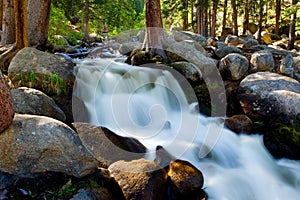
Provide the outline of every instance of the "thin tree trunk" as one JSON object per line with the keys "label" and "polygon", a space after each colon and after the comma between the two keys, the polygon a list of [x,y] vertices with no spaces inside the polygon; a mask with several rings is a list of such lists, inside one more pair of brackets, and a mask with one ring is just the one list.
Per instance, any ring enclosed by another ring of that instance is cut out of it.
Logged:
{"label": "thin tree trunk", "polygon": [[163,28],[162,18],[161,13],[161,9],[160,0],[146,0],[145,2],[146,16],[146,33],[144,41],[143,46],[142,48],[146,51],[150,52],[150,57],[152,58],[157,55],[161,56],[163,60],[167,60],[167,57],[164,50],[164,46],[165,38]]}
{"label": "thin tree trunk", "polygon": [[237,16],[237,11],[236,4],[236,0],[231,0],[232,14],[232,29],[233,35],[238,35],[238,31]]}
{"label": "thin tree trunk", "polygon": [[[2,29],[3,15],[3,1],[4,0],[0,1],[0,26],[1,24],[0,29],[1,31]],[[0,34],[0,36],[1,36],[1,35]]]}
{"label": "thin tree trunk", "polygon": [[206,3],[205,1],[205,6],[203,6],[203,33],[202,35],[206,37],[208,36],[208,23],[209,25],[208,20],[208,6],[206,6],[207,1]]}
{"label": "thin tree trunk", "polygon": [[249,0],[245,0],[244,9],[244,18],[243,23],[244,21],[243,26],[243,35],[246,34],[247,29],[248,31],[249,21]]}
{"label": "thin tree trunk", "polygon": [[190,8],[191,10],[191,23],[193,31],[196,32],[195,24],[195,20],[194,17],[195,19],[194,12],[194,0],[191,0]]}
{"label": "thin tree trunk", "polygon": [[27,16],[28,18],[28,38],[29,46],[39,47],[41,49],[45,49],[45,48],[47,41],[50,16],[51,0],[28,0]]}
{"label": "thin tree trunk", "polygon": [[84,11],[85,9],[84,14],[85,12],[84,17],[84,41],[87,42],[89,41],[89,12],[90,2],[89,0],[85,0],[85,7]]}
{"label": "thin tree trunk", "polygon": [[212,37],[216,37],[216,28],[217,14],[218,0],[213,0],[212,15],[211,30],[211,35]]}
{"label": "thin tree trunk", "polygon": [[257,39],[260,44],[261,42],[261,34],[262,30],[263,14],[263,0],[260,0],[259,7],[259,19],[258,24]]}
{"label": "thin tree trunk", "polygon": [[15,27],[14,8],[14,1],[12,0],[4,0],[3,3],[3,17],[2,30],[1,45],[5,45],[12,44],[16,41],[15,36]]}
{"label": "thin tree trunk", "polygon": [[275,22],[275,34],[279,35],[279,27],[280,23],[278,22],[280,22],[281,8],[281,0],[276,0],[275,11],[276,9]]}
{"label": "thin tree trunk", "polygon": [[227,19],[226,21],[227,17],[227,7],[228,1],[226,0],[224,0],[223,10],[223,14],[222,27],[222,31],[221,35],[225,35],[226,27],[226,23]]}
{"label": "thin tree trunk", "polygon": [[183,0],[182,3],[183,8],[182,19],[182,29],[185,30],[187,29],[188,23],[188,2],[187,0]]}
{"label": "thin tree trunk", "polygon": [[[298,11],[295,11],[291,16],[289,31],[289,36],[288,49],[290,50],[294,49],[295,35],[295,30],[296,16],[296,12]],[[292,6],[296,5],[297,1],[298,0],[292,0]]]}

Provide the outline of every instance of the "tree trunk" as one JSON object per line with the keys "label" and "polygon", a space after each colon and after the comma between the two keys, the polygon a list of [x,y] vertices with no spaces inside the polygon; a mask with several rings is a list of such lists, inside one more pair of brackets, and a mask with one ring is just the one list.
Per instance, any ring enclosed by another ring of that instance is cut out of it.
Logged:
{"label": "tree trunk", "polygon": [[161,14],[161,9],[160,0],[146,0],[145,2],[146,14],[146,33],[144,41],[143,46],[142,48],[150,53],[150,57],[152,58],[156,56],[157,55],[161,56],[164,61],[168,60],[164,50],[165,35],[164,37],[164,35],[162,19]]}
{"label": "tree trunk", "polygon": [[18,50],[28,46],[28,27],[27,25],[26,0],[14,0],[15,10],[15,14],[16,32],[16,46]]}
{"label": "tree trunk", "polygon": [[[289,31],[289,36],[288,49],[290,50],[294,49],[295,35],[295,30],[296,16],[297,10],[295,10],[291,16]],[[297,0],[292,0],[292,7],[293,7],[297,4]]]}
{"label": "tree trunk", "polygon": [[3,3],[3,17],[2,30],[1,45],[6,45],[11,44],[15,42],[15,27],[14,8],[14,0],[4,0]]}
{"label": "tree trunk", "polygon": [[[203,34],[201,34],[205,37],[209,36],[208,35],[208,5],[207,7],[205,3],[205,6],[203,6]],[[206,3],[208,2],[204,2]]]}
{"label": "tree trunk", "polygon": [[10,47],[7,51],[0,55],[0,70],[7,70],[8,67],[10,62],[17,52],[21,49],[28,46],[28,35],[27,33],[28,29],[27,25],[26,4],[26,0],[14,0],[14,5],[15,9],[14,10],[15,32],[16,43]]}
{"label": "tree trunk", "polygon": [[223,10],[223,14],[222,27],[222,31],[221,35],[225,35],[226,29],[226,23],[227,19],[226,21],[227,17],[227,7],[228,1],[226,0],[224,0]]}
{"label": "tree trunk", "polygon": [[280,22],[279,24],[281,12],[281,0],[276,0],[276,4],[275,7],[276,5],[275,11],[276,9],[275,22],[275,34],[279,35],[279,28]]}
{"label": "tree trunk", "polygon": [[185,30],[188,28],[188,2],[187,0],[183,0],[182,3],[183,8],[182,19],[182,29]]}
{"label": "tree trunk", "polygon": [[89,0],[85,0],[84,18],[84,41],[87,42],[89,41],[89,14],[90,10],[89,9],[90,5],[90,1]]}
{"label": "tree trunk", "polygon": [[47,43],[48,33],[49,22],[50,18],[50,14],[51,0],[28,0],[28,7],[27,11],[28,23],[28,37],[29,46],[39,47],[41,49],[45,49],[46,43]]}
{"label": "tree trunk", "polygon": [[213,0],[212,15],[211,30],[211,35],[212,37],[216,37],[216,26],[217,14],[218,0]]}
{"label": "tree trunk", "polygon": [[244,7],[244,18],[243,23],[244,21],[243,26],[243,35],[246,34],[247,29],[248,31],[249,21],[249,0],[245,0]]}
{"label": "tree trunk", "polygon": [[236,0],[231,0],[232,14],[232,29],[233,35],[238,35],[238,31],[237,16],[237,11],[236,4]]}
{"label": "tree trunk", "polygon": [[[0,1],[0,26],[1,24],[0,29],[1,31],[2,29],[3,15],[3,1],[4,0]],[[0,37],[1,39],[1,34]]]}
{"label": "tree trunk", "polygon": [[259,5],[259,19],[258,24],[257,39],[260,44],[261,42],[261,34],[262,30],[263,14],[263,5],[264,7],[263,2],[263,0],[260,0]]}

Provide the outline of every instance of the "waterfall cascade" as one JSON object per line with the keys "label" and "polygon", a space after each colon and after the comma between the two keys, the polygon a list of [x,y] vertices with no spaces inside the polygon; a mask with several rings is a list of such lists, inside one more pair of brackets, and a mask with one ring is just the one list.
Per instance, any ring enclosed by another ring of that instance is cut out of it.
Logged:
{"label": "waterfall cascade", "polygon": [[[248,200],[286,199],[290,200],[299,199],[300,195],[300,162],[286,159],[276,160],[270,155],[263,145],[262,137],[258,135],[238,135],[222,127],[222,119],[205,117],[196,112],[188,102],[180,85],[170,72],[166,70],[130,66],[125,64],[102,59],[83,60],[78,63],[75,71],[76,77],[76,86],[73,95],[82,100],[87,110],[89,123],[107,127],[119,135],[136,138],[149,149],[148,158],[153,159],[156,146],[161,145],[175,157],[189,161],[203,172],[205,182],[204,187],[210,199],[221,200]],[[80,112],[80,108],[75,108],[75,112]]]}

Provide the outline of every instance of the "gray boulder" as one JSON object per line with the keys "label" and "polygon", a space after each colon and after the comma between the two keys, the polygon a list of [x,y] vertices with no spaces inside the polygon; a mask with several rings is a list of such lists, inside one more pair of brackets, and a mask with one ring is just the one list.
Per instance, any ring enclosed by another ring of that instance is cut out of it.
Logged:
{"label": "gray boulder", "polygon": [[218,45],[218,49],[215,52],[216,56],[221,59],[222,58],[231,53],[242,53],[242,50],[237,47],[233,46],[224,46]]}
{"label": "gray boulder", "polygon": [[119,50],[120,54],[127,55],[128,55],[135,49],[140,48],[142,47],[142,43],[140,42],[126,42],[128,43],[124,43],[120,45]]}
{"label": "gray boulder", "polygon": [[281,74],[291,77],[294,77],[294,67],[293,58],[292,54],[287,54],[281,61],[280,65],[280,69],[279,69]]}
{"label": "gray boulder", "polygon": [[247,58],[245,56],[235,53],[231,53],[221,59],[219,66],[219,71],[220,69],[221,74],[225,74],[228,72],[229,72],[232,80],[240,80],[245,74],[248,70],[249,66],[249,62]]}
{"label": "gray boulder", "polygon": [[38,90],[31,88],[23,87],[19,87],[19,88],[11,90],[15,112],[21,114],[29,114],[45,116],[51,117],[61,121],[65,121],[66,117],[64,113],[57,105],[52,98],[51,98],[42,92]]}
{"label": "gray boulder", "polygon": [[251,71],[254,72],[265,71],[269,71],[273,70],[274,66],[274,59],[272,53],[268,50],[263,50],[256,52],[252,54],[250,61],[251,65]]}
{"label": "gray boulder", "polygon": [[267,72],[257,72],[246,77],[240,84],[238,91],[238,97],[245,114],[252,119],[259,120],[265,120],[273,118],[283,114],[289,117],[295,116],[300,113],[300,83],[296,80],[289,77],[283,76],[275,73]]}
{"label": "gray boulder", "polygon": [[1,159],[0,166],[0,170],[13,174],[30,173],[36,173],[49,171],[65,173],[77,177],[82,177],[92,173],[98,168],[98,162],[85,147],[76,133],[70,128],[60,121],[47,117],[41,116],[16,114],[16,115],[11,126],[0,135],[0,155]]}

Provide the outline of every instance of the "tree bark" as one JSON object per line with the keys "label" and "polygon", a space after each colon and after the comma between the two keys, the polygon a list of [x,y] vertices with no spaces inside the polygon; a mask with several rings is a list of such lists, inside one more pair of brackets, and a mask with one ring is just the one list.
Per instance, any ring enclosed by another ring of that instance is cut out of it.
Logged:
{"label": "tree bark", "polygon": [[228,1],[226,0],[224,0],[223,10],[223,14],[222,27],[222,31],[221,35],[225,35],[226,27],[227,12],[227,7]]}
{"label": "tree bark", "polygon": [[29,44],[27,45],[37,47],[44,50],[47,42],[48,34],[49,21],[50,19],[50,14],[51,0],[28,0],[28,7],[27,11],[28,23],[28,40]]}
{"label": "tree bark", "polygon": [[1,45],[6,45],[11,44],[15,42],[15,27],[14,8],[14,0],[4,0],[3,3],[3,17],[2,30]]}
{"label": "tree bark", "polygon": [[211,35],[212,37],[216,37],[216,28],[217,14],[218,0],[213,0],[212,15],[211,30]]}
{"label": "tree bark", "polygon": [[258,24],[257,39],[260,44],[261,42],[261,34],[262,30],[263,14],[263,0],[260,0],[259,5],[259,19]]}
{"label": "tree bark", "polygon": [[165,39],[161,14],[161,9],[160,0],[146,0],[145,2],[146,14],[146,33],[144,41],[143,46],[142,48],[150,53],[150,57],[152,58],[156,56],[157,55],[161,56],[164,61],[166,61],[167,57],[164,50],[164,45]]}
{"label": "tree bark", "polygon": [[185,30],[187,29],[188,25],[188,2],[187,0],[183,0],[182,3],[183,8],[182,19],[182,29]]}
{"label": "tree bark", "polygon": [[89,15],[90,9],[89,11],[90,6],[90,2],[89,0],[85,0],[84,18],[84,41],[87,42],[89,41]]}
{"label": "tree bark", "polygon": [[280,23],[278,22],[280,22],[281,8],[281,0],[276,0],[276,4],[275,7],[276,5],[275,11],[276,9],[275,22],[275,34],[279,35],[279,27]]}
{"label": "tree bark", "polygon": [[[1,26],[0,26],[0,30],[2,30],[2,22],[3,22],[3,0],[2,1],[0,1],[0,24]],[[0,35],[1,36],[1,35]],[[1,37],[0,37],[1,38]]]}
{"label": "tree bark", "polygon": [[243,23],[244,21],[243,26],[243,35],[246,34],[247,29],[248,31],[249,21],[249,0],[245,0],[244,7],[244,18]]}
{"label": "tree bark", "polygon": [[238,35],[238,31],[237,16],[237,11],[236,4],[236,0],[231,0],[232,14],[232,27],[233,35]]}
{"label": "tree bark", "polygon": [[[294,11],[292,15],[291,16],[289,31],[289,36],[288,49],[290,50],[294,49],[295,35],[295,31],[296,15],[297,11]],[[296,5],[297,4],[297,0],[292,0],[292,6]]]}
{"label": "tree bark", "polygon": [[28,27],[27,25],[26,0],[14,0],[15,10],[15,15],[16,33],[16,46],[18,50],[19,50],[25,47],[28,47]]}

